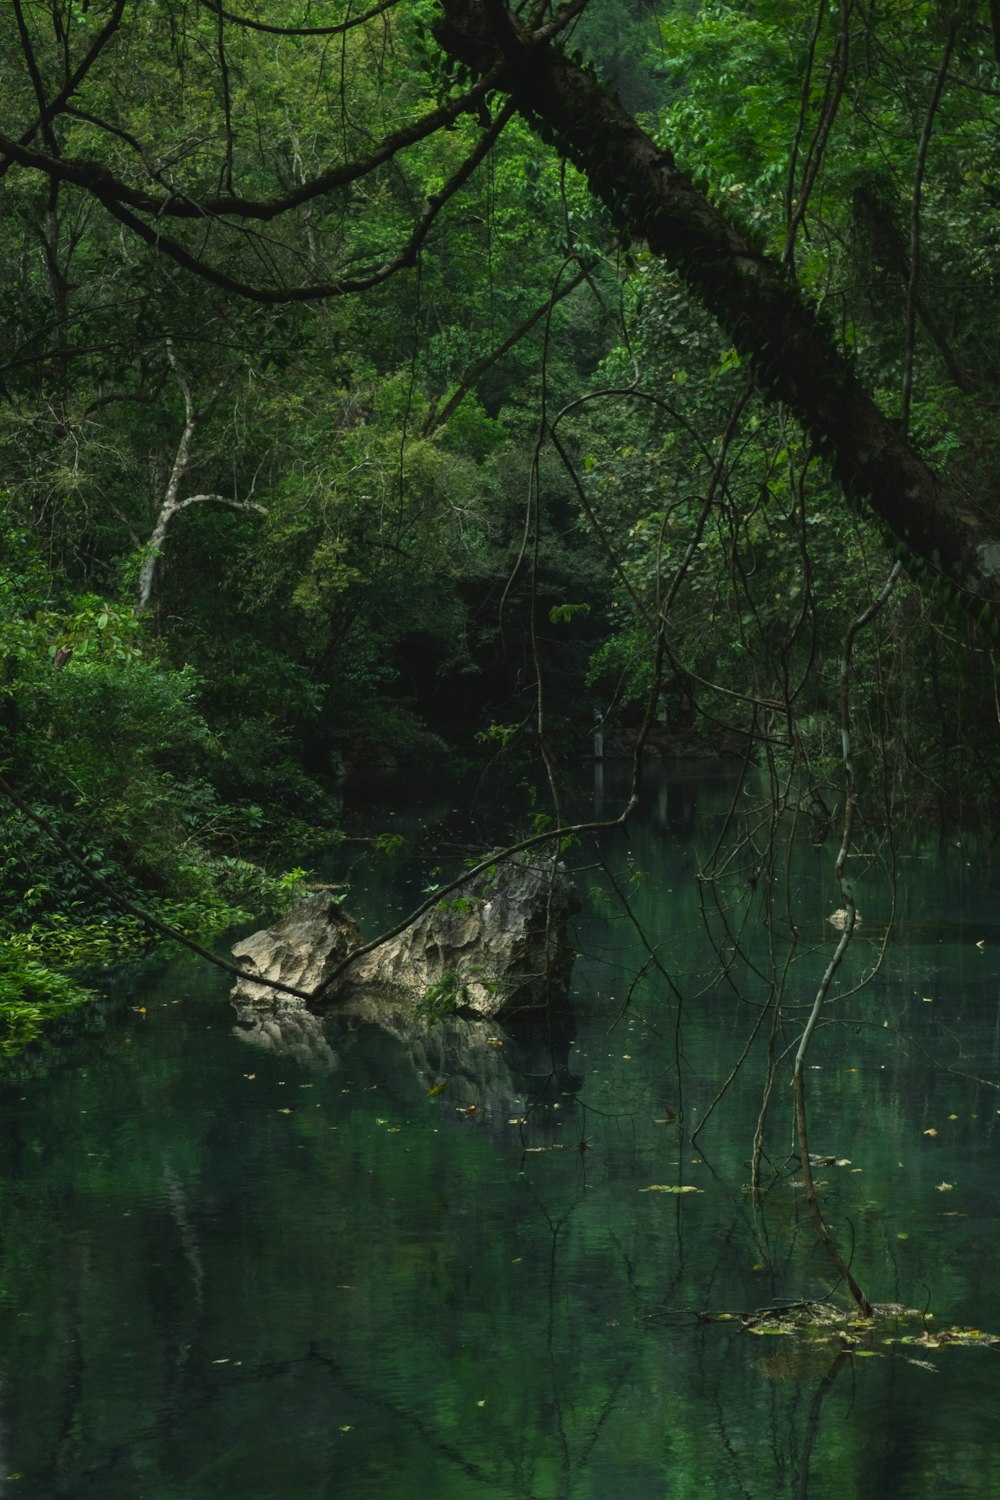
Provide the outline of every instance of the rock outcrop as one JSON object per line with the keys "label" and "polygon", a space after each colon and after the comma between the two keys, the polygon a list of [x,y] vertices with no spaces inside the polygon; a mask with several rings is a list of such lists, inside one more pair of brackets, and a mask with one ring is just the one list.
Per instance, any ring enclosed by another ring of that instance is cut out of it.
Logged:
{"label": "rock outcrop", "polygon": [[233,994],[241,1003],[273,1005],[277,992],[270,986],[253,982],[257,974],[312,994],[320,989],[347,955],[362,943],[359,927],[325,891],[309,896],[271,927],[256,932],[234,945],[231,951],[239,964],[247,971],[247,978],[237,982]]}
{"label": "rock outcrop", "polygon": [[331,977],[362,941],[358,928],[336,902],[321,894],[308,898],[277,924],[242,941],[232,951],[249,972],[234,988],[233,999],[240,1005],[274,1005],[274,991],[254,981],[257,976],[278,979],[314,994],[317,1008],[332,1004],[369,1010],[374,1006],[396,1007],[432,1016],[458,1012],[489,1018],[539,1010],[565,999],[575,954],[567,932],[568,919],[580,907],[573,884],[562,865],[520,857],[506,858],[432,907],[399,933],[347,963],[331,984]]}

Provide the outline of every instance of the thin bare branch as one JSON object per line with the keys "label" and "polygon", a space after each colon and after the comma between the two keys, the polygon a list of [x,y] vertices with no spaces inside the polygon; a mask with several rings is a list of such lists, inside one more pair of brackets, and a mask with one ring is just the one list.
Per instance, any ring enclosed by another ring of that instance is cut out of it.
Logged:
{"label": "thin bare branch", "polygon": [[[94,63],[118,29],[124,12],[126,0],[116,0],[113,10],[80,63],[50,102],[43,105],[38,118],[20,135],[17,145],[28,147],[34,136],[66,109],[69,101],[81,85]],[[15,161],[9,155],[4,159],[0,159],[0,179]]]}

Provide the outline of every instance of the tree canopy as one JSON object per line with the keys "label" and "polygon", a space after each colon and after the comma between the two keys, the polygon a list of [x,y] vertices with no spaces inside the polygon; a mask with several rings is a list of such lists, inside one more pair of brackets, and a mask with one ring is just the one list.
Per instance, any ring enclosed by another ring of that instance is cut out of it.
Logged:
{"label": "tree canopy", "polygon": [[[870,211],[906,291],[901,386],[912,403],[915,320],[920,315],[958,385],[976,384],[938,311],[929,315],[921,284],[922,208],[958,169],[969,197],[969,153],[996,79],[992,32],[973,6],[948,16],[924,5],[879,21],[849,3],[803,38],[804,14],[781,25],[763,9],[758,37],[801,68],[799,119],[787,141],[784,244],[739,222],[743,183],[714,204],[677,162],[691,152],[682,127],[645,130],[566,44],[584,3],[510,11],[497,4],[385,4],[346,19],[335,6],[309,8],[301,23],[229,11],[206,2],[185,5],[15,6],[8,44],[17,62],[6,112],[20,127],[0,136],[4,171],[20,168],[28,195],[40,178],[52,219],[67,193],[78,216],[91,204],[157,256],[213,287],[263,305],[321,301],[375,289],[415,264],[486,159],[516,112],[559,158],[572,162],[620,226],[678,272],[768,392],[795,413],[847,489],[866,500],[916,565],[945,581],[965,603],[989,610],[1000,597],[1000,563],[991,500],[934,471],[903,421],[887,412],[821,310],[816,292],[795,273],[796,242],[820,215],[826,235],[844,228],[826,221],[828,154],[841,144],[836,116],[862,103],[860,80],[876,56],[909,118],[913,162],[883,161],[890,192],[912,195],[908,237],[858,162],[853,196]],[[347,229],[351,200],[371,192],[389,199],[373,244]],[[920,58],[902,79],[897,36],[912,26]],[[962,242],[973,204],[965,202],[951,247],[959,264],[975,247]],[[935,128],[952,136],[948,155],[935,149]],[[51,274],[64,274],[52,244]]]}

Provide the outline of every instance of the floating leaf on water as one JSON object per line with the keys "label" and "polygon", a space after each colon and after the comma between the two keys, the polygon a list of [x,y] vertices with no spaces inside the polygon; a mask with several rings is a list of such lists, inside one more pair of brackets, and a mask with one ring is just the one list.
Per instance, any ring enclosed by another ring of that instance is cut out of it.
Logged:
{"label": "floating leaf on water", "polygon": [[932,1127],[924,1130],[923,1134],[926,1136],[934,1137],[938,1135],[937,1129]]}
{"label": "floating leaf on water", "polygon": [[939,1192],[944,1192],[953,1190],[954,1186],[953,1184],[946,1182],[942,1182],[936,1185],[936,1190]]}
{"label": "floating leaf on water", "polygon": [[692,1185],[680,1185],[682,1186],[654,1184],[648,1187],[637,1190],[643,1192],[659,1192],[671,1194],[702,1193],[703,1190]]}
{"label": "floating leaf on water", "polygon": [[953,1113],[954,1114],[949,1114],[948,1119],[952,1121],[959,1119],[958,1115]]}
{"label": "floating leaf on water", "polygon": [[444,1078],[438,1082],[428,1090],[427,1097],[432,1098],[437,1097],[446,1090],[450,1082],[450,1078]]}
{"label": "floating leaf on water", "polygon": [[845,907],[835,911],[828,916],[827,920],[836,930],[843,931],[847,929],[849,925],[855,928],[862,925],[862,915],[855,907],[853,915],[853,923],[851,919],[851,914]]}

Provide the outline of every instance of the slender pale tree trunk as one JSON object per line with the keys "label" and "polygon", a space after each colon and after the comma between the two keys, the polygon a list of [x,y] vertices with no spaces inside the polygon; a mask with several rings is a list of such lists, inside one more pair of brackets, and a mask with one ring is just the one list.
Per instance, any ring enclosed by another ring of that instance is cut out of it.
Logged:
{"label": "slender pale tree trunk", "polygon": [[188,380],[178,361],[172,341],[168,339],[166,349],[169,362],[184,402],[184,423],[160,508],[150,537],[145,547],[138,580],[138,606],[141,612],[150,608],[160,559],[163,553],[171,524],[178,513],[194,505],[205,503],[216,503],[238,510],[266,513],[266,508],[257,502],[237,499],[214,493],[201,493],[181,498],[181,487],[191,462],[191,451],[199,414],[195,409]]}

